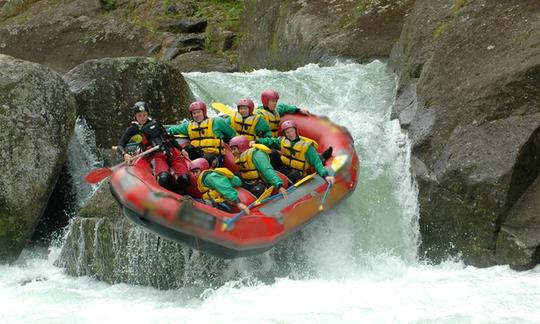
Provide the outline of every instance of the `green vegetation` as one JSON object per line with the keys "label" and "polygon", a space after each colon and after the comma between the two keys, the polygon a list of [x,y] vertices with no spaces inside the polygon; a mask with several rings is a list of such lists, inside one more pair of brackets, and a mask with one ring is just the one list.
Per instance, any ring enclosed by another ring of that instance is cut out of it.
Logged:
{"label": "green vegetation", "polygon": [[456,0],[452,7],[453,13],[456,14],[463,6],[467,4],[468,0]]}
{"label": "green vegetation", "polygon": [[238,31],[240,23],[240,16],[243,10],[243,1],[239,0],[202,0],[197,3],[198,7],[194,14],[194,17],[204,18],[208,19],[210,25],[211,24],[216,23],[224,30]]}
{"label": "green vegetation", "polygon": [[116,9],[117,5],[116,0],[100,0],[100,2],[105,10],[107,11],[111,11],[115,9]]}
{"label": "green vegetation", "polygon": [[448,22],[444,21],[433,31],[433,39],[436,40],[440,38],[448,29]]}
{"label": "green vegetation", "polygon": [[357,10],[363,13],[366,13],[376,9],[397,8],[403,5],[407,5],[410,0],[360,0],[356,6]]}
{"label": "green vegetation", "polygon": [[15,16],[20,14],[27,10],[33,3],[39,1],[37,0],[10,0],[1,7],[0,12],[0,17],[7,18]]}
{"label": "green vegetation", "polygon": [[439,24],[432,34],[434,40],[436,40],[440,38],[444,33],[446,33],[450,25],[455,19],[459,12],[461,8],[465,6],[470,0],[456,0],[452,6],[452,14],[449,20],[444,21]]}
{"label": "green vegetation", "polygon": [[208,27],[206,32],[207,42],[207,48],[213,51],[218,51],[220,32],[225,30],[229,30],[238,33],[240,25],[240,17],[243,10],[243,0],[202,0],[198,1],[190,0],[148,0],[139,5],[134,8],[128,9],[126,15],[129,20],[151,31],[155,31],[161,20],[175,18],[203,18],[208,20]]}

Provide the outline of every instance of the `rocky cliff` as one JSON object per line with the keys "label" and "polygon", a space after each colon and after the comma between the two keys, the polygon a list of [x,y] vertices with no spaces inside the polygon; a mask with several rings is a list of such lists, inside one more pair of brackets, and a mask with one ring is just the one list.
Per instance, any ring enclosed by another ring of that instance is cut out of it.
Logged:
{"label": "rocky cliff", "polygon": [[540,4],[536,1],[435,1],[417,0],[406,20],[399,42],[392,53],[392,65],[400,77],[398,95],[394,109],[394,115],[408,131],[412,144],[414,171],[419,184],[420,226],[422,237],[422,254],[428,259],[437,261],[452,255],[461,255],[466,263],[479,266],[508,263],[517,268],[529,268],[538,263],[537,240],[530,229],[536,227],[540,220],[538,215],[534,217],[529,211],[536,188],[535,181],[539,172],[540,80]]}
{"label": "rocky cliff", "polygon": [[322,0],[304,1],[284,1],[246,0],[244,16],[251,18],[240,26],[242,34],[239,63],[241,70],[268,68],[283,70],[293,69],[309,63],[333,63],[337,58],[364,61],[375,58],[388,57],[393,44],[398,40],[407,9],[412,5],[413,0],[385,1],[326,1]]}

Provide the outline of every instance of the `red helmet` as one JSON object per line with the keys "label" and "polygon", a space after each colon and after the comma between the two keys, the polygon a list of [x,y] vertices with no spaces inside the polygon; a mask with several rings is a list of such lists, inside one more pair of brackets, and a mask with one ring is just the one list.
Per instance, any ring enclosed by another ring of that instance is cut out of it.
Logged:
{"label": "red helmet", "polygon": [[291,120],[285,120],[281,125],[281,130],[283,133],[286,129],[291,128],[295,128],[297,131],[297,126],[295,122]]}
{"label": "red helmet", "polygon": [[230,147],[235,146],[237,146],[240,151],[240,152],[244,152],[245,150],[249,149],[249,141],[247,137],[241,135],[233,137],[230,141],[229,144]]}
{"label": "red helmet", "polygon": [[209,169],[209,165],[208,161],[204,158],[198,158],[190,162],[190,171],[194,170],[195,169],[199,169],[202,171]]}
{"label": "red helmet", "polygon": [[279,99],[279,95],[277,91],[270,89],[266,89],[268,90],[264,90],[261,94],[261,101],[263,105],[264,106],[268,106],[268,102],[269,100],[273,100],[277,101]]}
{"label": "red helmet", "polygon": [[247,106],[249,109],[249,113],[252,114],[254,109],[254,104],[252,100],[248,98],[241,98],[237,103],[237,107],[242,106]]}
{"label": "red helmet", "polygon": [[204,117],[207,117],[207,108],[206,104],[202,101],[196,101],[192,103],[191,103],[189,107],[189,109],[190,115],[193,111],[198,110],[202,110],[203,112]]}

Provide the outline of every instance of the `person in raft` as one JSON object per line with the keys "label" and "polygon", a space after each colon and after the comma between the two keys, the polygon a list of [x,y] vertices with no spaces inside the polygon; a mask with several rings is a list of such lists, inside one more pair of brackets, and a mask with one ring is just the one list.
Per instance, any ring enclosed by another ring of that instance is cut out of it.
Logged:
{"label": "person in raft", "polygon": [[248,98],[242,98],[237,103],[237,112],[232,116],[226,117],[228,122],[238,135],[242,135],[247,136],[248,140],[253,141],[258,138],[267,137],[271,137],[272,134],[268,125],[264,119],[257,115],[253,115],[254,109],[254,104],[252,100]]}
{"label": "person in raft", "polygon": [[[143,150],[156,146],[161,148],[151,154],[146,158],[151,161],[154,167],[153,171],[157,181],[160,185],[170,190],[174,190],[176,186],[181,190],[186,187],[189,183],[188,165],[187,161],[180,153],[181,148],[175,140],[168,140],[169,135],[163,126],[158,122],[149,116],[149,104],[143,101],[138,101],[132,108],[133,120],[122,136],[117,146],[117,150],[126,162],[130,160],[132,156],[127,152],[126,148],[128,144],[133,137],[142,137],[141,145]],[[171,174],[171,168],[174,173],[174,175]]]}
{"label": "person in raft", "polygon": [[237,134],[222,118],[212,118],[207,116],[207,105],[202,101],[195,101],[189,105],[189,111],[192,117],[192,121],[169,127],[168,132],[173,135],[183,135],[189,137],[190,143],[184,149],[191,159],[203,157],[208,160],[211,165],[218,166],[223,166],[224,161],[223,157],[225,153],[224,148],[224,144]]}
{"label": "person in raft", "polygon": [[282,194],[285,199],[287,199],[287,192],[283,187],[283,182],[272,166],[268,155],[271,151],[269,148],[261,144],[253,144],[251,148],[249,140],[244,135],[233,137],[229,143],[231,151],[235,158],[235,162],[239,169],[239,174],[243,183],[242,187],[246,189],[258,197],[266,190],[267,185],[271,185]]}
{"label": "person in raft", "polygon": [[301,113],[305,115],[310,115],[309,111],[298,107],[293,105],[289,105],[281,103],[278,104],[279,96],[278,92],[271,89],[266,89],[261,94],[261,98],[262,106],[257,107],[256,114],[264,118],[270,128],[273,137],[277,137],[280,121],[281,116],[286,114]]}
{"label": "person in raft", "polygon": [[250,212],[247,206],[239,201],[238,192],[233,188],[240,187],[242,183],[239,177],[235,176],[231,171],[226,168],[220,168],[210,169],[210,166],[207,160],[203,158],[197,158],[190,163],[190,170],[192,174],[197,180],[197,186],[202,195],[204,202],[215,207],[228,212],[232,212],[232,206],[235,206],[242,210],[247,214]]}
{"label": "person in raft", "polygon": [[335,178],[329,175],[327,170],[324,167],[322,161],[328,158],[327,154],[329,150],[325,151],[322,158],[316,150],[317,143],[309,139],[301,137],[298,133],[297,126],[295,122],[291,120],[286,120],[281,125],[281,130],[285,136],[274,138],[259,138],[256,142],[267,146],[271,148],[279,149],[281,154],[280,159],[280,165],[277,169],[283,173],[294,183],[306,176],[307,171],[310,167],[314,168],[317,174],[324,178],[328,183],[333,184]]}

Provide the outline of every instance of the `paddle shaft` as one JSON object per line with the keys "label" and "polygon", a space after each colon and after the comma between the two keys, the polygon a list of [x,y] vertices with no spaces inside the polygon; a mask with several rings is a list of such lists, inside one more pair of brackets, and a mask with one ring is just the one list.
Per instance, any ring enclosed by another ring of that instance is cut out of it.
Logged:
{"label": "paddle shaft", "polygon": [[[224,222],[226,228],[230,227],[236,221],[246,212],[243,210],[237,214],[232,218],[231,219]],[[274,199],[280,196],[282,196],[282,193],[277,193],[260,201],[257,205],[262,204],[269,201]],[[297,183],[297,184],[293,185],[287,189],[287,193],[291,192],[292,190],[296,188],[305,181],[301,180]],[[258,201],[256,201],[251,204],[247,207],[249,208],[253,207],[257,202]],[[313,176],[311,175],[307,177],[311,178]]]}
{"label": "paddle shaft", "polygon": [[[115,170],[124,165],[126,161],[123,162],[112,167],[103,168],[95,169],[89,172],[85,177],[86,181],[91,184],[96,184],[102,181],[111,175]],[[160,146],[156,146],[146,151],[131,157],[127,162],[129,163],[132,161],[157,150]]]}
{"label": "paddle shaft", "polygon": [[329,183],[326,189],[322,198],[321,203],[319,207],[319,210],[323,210],[324,208],[324,204],[327,198],[329,192],[333,184]]}
{"label": "paddle shaft", "polygon": [[[155,151],[159,149],[161,147],[157,146],[155,146],[150,149],[140,153],[136,155],[131,157],[127,162],[128,164],[133,161],[139,158]],[[120,167],[126,163],[126,161],[123,162],[118,164],[110,168],[113,170],[113,171]]]}
{"label": "paddle shaft", "polygon": [[[335,175],[340,168],[345,164],[346,160],[347,159],[340,155],[340,159],[335,158],[332,162],[330,176],[335,176]],[[319,207],[319,211],[321,211],[324,209],[324,205],[330,190],[332,186],[332,183],[328,183],[327,187],[323,195],[320,206]]]}

